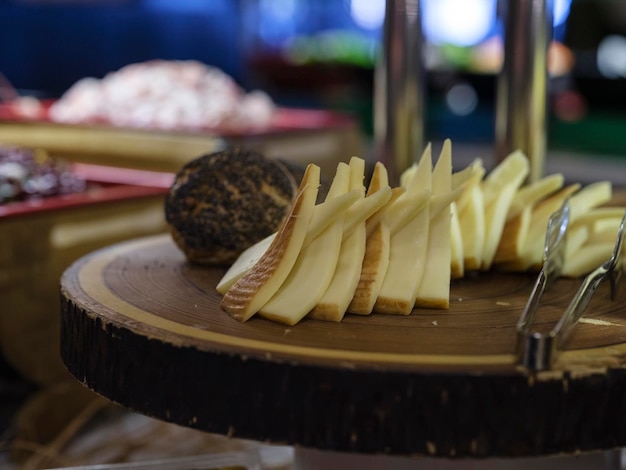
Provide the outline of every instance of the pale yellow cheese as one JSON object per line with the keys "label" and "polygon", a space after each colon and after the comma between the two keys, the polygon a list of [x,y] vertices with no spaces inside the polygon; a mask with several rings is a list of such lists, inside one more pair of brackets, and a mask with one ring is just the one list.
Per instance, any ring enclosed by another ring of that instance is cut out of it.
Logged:
{"label": "pale yellow cheese", "polygon": [[512,153],[496,166],[485,178],[482,185],[485,209],[485,237],[483,247],[481,269],[486,270],[490,269],[494,259],[500,241],[511,203],[518,190],[528,175],[530,167],[527,157],[520,150]]}
{"label": "pale yellow cheese", "polygon": [[[428,203],[419,213],[395,233],[390,236],[389,264],[374,306],[374,312],[409,315],[414,307],[416,291],[422,279],[425,267],[424,262],[428,246],[428,238],[430,218]],[[432,186],[432,156],[430,146],[428,146],[419,161],[417,170],[408,185],[406,194],[417,193],[423,189],[430,191]]]}
{"label": "pale yellow cheese", "polygon": [[289,275],[298,257],[308,229],[309,223],[313,214],[320,182],[320,169],[317,165],[309,164],[306,169],[299,189],[288,215],[283,222],[270,246],[256,264],[232,285],[224,295],[221,301],[220,306],[223,310],[238,321],[245,321],[252,317],[277,291]]}
{"label": "pale yellow cheese", "polygon": [[[345,213],[345,209],[339,216],[305,247],[303,246],[295,264],[288,277],[278,290],[259,310],[259,315],[271,320],[289,325],[295,325],[313,309],[328,287],[334,274],[341,246]],[[347,194],[350,186],[350,166],[342,162],[338,166],[325,200],[332,201]],[[359,191],[353,191],[359,196]]]}
{"label": "pale yellow cheese", "polygon": [[450,207],[451,215],[450,228],[451,250],[451,261],[450,266],[452,279],[461,279],[464,275],[464,262],[463,241],[456,202],[455,200]]}
{"label": "pale yellow cheese", "polygon": [[[356,314],[367,315],[371,313],[388,266],[389,258],[390,232],[383,214],[397,199],[399,191],[395,191],[389,203],[366,221],[366,246],[360,271],[359,279],[352,298],[346,311]],[[381,162],[376,163],[368,189],[368,197],[389,186],[387,170]]]}
{"label": "pale yellow cheese", "polygon": [[568,277],[578,277],[583,276],[595,269],[611,257],[614,249],[615,240],[612,241],[588,244],[582,246],[574,253],[570,256],[566,258],[561,276]]}
{"label": "pale yellow cheese", "polygon": [[342,233],[342,220],[339,219],[328,227],[301,252],[290,274],[273,297],[260,308],[258,315],[277,322],[289,325],[295,325],[313,309],[329,285],[336,267],[341,245]]}
{"label": "pale yellow cheese", "polygon": [[517,212],[513,218],[508,219],[504,226],[498,247],[495,254],[493,263],[500,263],[512,261],[521,258],[528,234],[532,213],[532,206],[528,205]]}
{"label": "pale yellow cheese", "polygon": [[574,222],[579,218],[593,209],[610,201],[612,197],[612,186],[610,182],[606,181],[602,181],[587,185],[574,194],[569,198],[570,214],[571,221]]}
{"label": "pale yellow cheese", "polygon": [[543,261],[546,232],[549,218],[555,212],[560,209],[566,199],[580,189],[580,184],[573,184],[567,186],[536,204],[533,208],[527,236],[520,257],[514,260],[504,262],[499,265],[500,269],[511,271],[525,271],[531,269],[536,269],[540,267]]}
{"label": "pale yellow cheese", "polygon": [[564,176],[560,173],[544,176],[536,181],[521,187],[515,195],[511,203],[507,217],[507,221],[513,219],[523,210],[533,206],[540,201],[544,199],[562,188],[564,181]]}
{"label": "pale yellow cheese", "polygon": [[[366,229],[365,222],[367,218],[384,206],[391,196],[391,188],[388,186],[365,198],[356,201],[347,211],[344,222],[342,242],[334,275],[328,287],[313,309],[309,312],[308,316],[314,319],[339,322],[344,316],[358,284],[366,246]],[[350,162],[350,190],[360,190],[364,197],[365,189],[363,183],[365,166],[363,161],[353,157]]]}
{"label": "pale yellow cheese", "polygon": [[353,298],[360,279],[362,266],[366,248],[366,232],[365,223],[354,229],[350,235],[342,243],[334,276],[327,289],[313,309],[309,312],[309,316],[314,319],[338,322],[342,320]]}
{"label": "pale yellow cheese", "polygon": [[227,290],[240,278],[254,266],[267,250],[277,234],[273,233],[267,237],[243,251],[235,261],[229,268],[218,283],[216,289],[220,294],[224,295]]}
{"label": "pale yellow cheese", "polygon": [[[314,209],[304,242],[303,243],[303,248],[308,246],[321,232],[339,217],[343,217],[346,212],[360,197],[359,191],[353,190],[316,205]],[[257,262],[269,247],[276,233],[274,233],[253,245],[240,254],[236,261],[232,264],[218,283],[216,289],[222,295]],[[364,211],[369,207],[364,207],[359,210]],[[380,201],[372,201],[371,202],[380,203]]]}
{"label": "pale yellow cheese", "polygon": [[[454,201],[449,201],[445,208],[438,209],[438,214],[430,214],[430,219],[428,241],[428,249],[425,257],[421,262],[426,272],[421,281],[417,286],[415,303],[415,307],[436,308],[445,309],[449,308],[449,304],[451,273],[451,217],[450,204]],[[446,139],[432,174],[432,192],[434,197],[451,193],[452,156],[451,151],[451,142]]]}
{"label": "pale yellow cheese", "polygon": [[485,235],[485,217],[483,195],[481,185],[476,183],[469,186],[463,195],[464,202],[462,210],[459,206],[459,221],[462,237],[464,264],[464,271],[478,270],[482,264]]}

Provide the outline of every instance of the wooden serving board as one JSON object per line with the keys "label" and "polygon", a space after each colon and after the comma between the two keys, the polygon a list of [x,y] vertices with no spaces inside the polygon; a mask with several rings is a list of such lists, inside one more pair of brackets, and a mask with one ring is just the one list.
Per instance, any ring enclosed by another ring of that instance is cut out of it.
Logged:
{"label": "wooden serving board", "polygon": [[[622,299],[611,303],[606,286],[597,292],[584,321],[577,326],[554,370],[533,375],[515,365],[516,324],[534,282],[534,276],[493,272],[475,273],[452,283],[450,310],[415,310],[408,316],[374,314],[367,316],[347,315],[340,324],[306,319],[291,328],[256,317],[241,324],[219,309],[220,297],[215,288],[224,271],[190,265],[167,234],[114,245],[77,260],[62,276],[62,359],[72,374],[95,391],[134,410],[186,426],[237,437],[339,451],[456,457],[519,456],[543,455],[614,448],[626,445],[626,309]],[[554,325],[581,282],[561,279],[548,293],[539,315],[543,326]]]}

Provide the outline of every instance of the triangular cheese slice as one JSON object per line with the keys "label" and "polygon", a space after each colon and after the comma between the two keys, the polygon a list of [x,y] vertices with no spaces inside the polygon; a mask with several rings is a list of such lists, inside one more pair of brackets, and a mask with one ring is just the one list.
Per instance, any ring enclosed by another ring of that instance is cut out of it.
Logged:
{"label": "triangular cheese slice", "polygon": [[[429,203],[421,211],[393,235],[390,240],[389,263],[378,297],[374,306],[374,311],[381,313],[409,315],[414,307],[416,290],[421,282],[425,267],[424,263],[428,246],[428,236],[430,219],[429,210]],[[430,191],[432,179],[432,157],[430,144],[420,159],[417,170],[408,185],[406,193],[402,197],[409,197],[424,190]]]}
{"label": "triangular cheese slice", "polygon": [[[383,280],[389,261],[389,251],[390,231],[385,219],[382,215],[392,206],[396,199],[393,197],[382,209],[367,220],[366,225],[366,248],[361,267],[359,279],[347,311],[356,314],[367,315],[371,313]],[[368,197],[389,186],[387,170],[382,163],[377,161],[368,188]]]}
{"label": "triangular cheese slice", "polygon": [[[309,314],[310,318],[321,320],[338,322],[342,320],[353,297],[359,281],[366,247],[366,219],[385,205],[391,196],[391,187],[380,189],[367,197],[355,202],[348,210],[345,217],[343,239],[335,272],[332,280],[328,288],[313,310]],[[363,185],[364,169],[364,160],[352,158],[350,162],[351,176],[350,190],[359,189],[364,193],[365,189]]]}
{"label": "triangular cheese slice", "polygon": [[[431,215],[428,240],[428,250],[423,261],[426,272],[416,290],[416,298],[415,303],[416,307],[445,309],[449,308],[451,272],[451,220],[450,201],[444,209],[439,209],[436,215]],[[451,179],[452,169],[451,146],[450,140],[445,140],[439,157],[432,174],[432,189],[433,197],[451,193]]]}
{"label": "triangular cheese slice", "polygon": [[[295,325],[313,309],[328,287],[333,277],[336,267],[342,240],[345,210],[341,215],[306,246],[301,251],[295,264],[288,277],[275,294],[259,309],[259,315],[265,318],[288,325]],[[337,171],[328,192],[326,200],[332,200],[348,193],[350,182],[350,169],[348,165],[342,162],[337,166]],[[353,192],[358,196],[358,191]]]}
{"label": "triangular cheese slice", "polygon": [[287,278],[297,259],[304,241],[313,212],[320,182],[320,169],[317,165],[309,164],[306,169],[299,188],[289,213],[281,225],[274,239],[259,261],[227,291],[221,300],[220,307],[232,317],[241,322],[246,321],[258,312],[261,307],[273,296]]}

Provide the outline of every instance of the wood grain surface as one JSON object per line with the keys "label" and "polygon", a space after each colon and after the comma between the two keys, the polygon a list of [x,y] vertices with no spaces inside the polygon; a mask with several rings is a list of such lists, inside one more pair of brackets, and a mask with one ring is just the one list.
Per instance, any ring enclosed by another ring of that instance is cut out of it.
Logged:
{"label": "wood grain surface", "polygon": [[[479,272],[452,283],[450,310],[414,310],[411,315],[347,315],[340,324],[306,319],[292,328],[255,317],[241,324],[219,309],[220,296],[214,288],[224,271],[189,265],[167,234],[114,245],[80,259],[64,273],[61,284],[62,302],[61,353],[66,366],[81,382],[114,401],[151,416],[199,429],[245,438],[342,451],[460,457],[547,455],[626,446],[626,373],[623,366],[626,349],[626,320],[623,300],[609,301],[607,286],[598,291],[584,320],[577,327],[553,371],[531,374],[515,365],[516,323],[534,282],[534,275]],[[561,280],[549,291],[538,317],[546,329],[556,322],[581,281]]]}

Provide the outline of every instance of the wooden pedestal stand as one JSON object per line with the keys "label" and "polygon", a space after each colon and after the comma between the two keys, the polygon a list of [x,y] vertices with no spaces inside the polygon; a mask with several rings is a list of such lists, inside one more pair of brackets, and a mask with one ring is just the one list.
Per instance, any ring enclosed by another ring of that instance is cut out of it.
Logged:
{"label": "wooden pedestal stand", "polygon": [[[306,319],[292,328],[254,317],[242,325],[221,311],[215,286],[223,271],[189,265],[167,234],[117,244],[82,257],[62,277],[62,359],[72,374],[91,389],[133,410],[174,423],[214,433],[305,448],[349,453],[436,457],[457,459],[538,457],[615,449],[626,446],[626,310],[623,301],[611,302],[604,287],[596,294],[586,318],[594,320],[580,322],[554,370],[533,375],[515,366],[516,323],[535,277],[491,272],[473,274],[452,284],[449,311],[415,310],[411,316],[374,315],[347,315],[341,324]],[[541,313],[546,324],[557,320],[580,281],[562,279],[550,292]]]}

